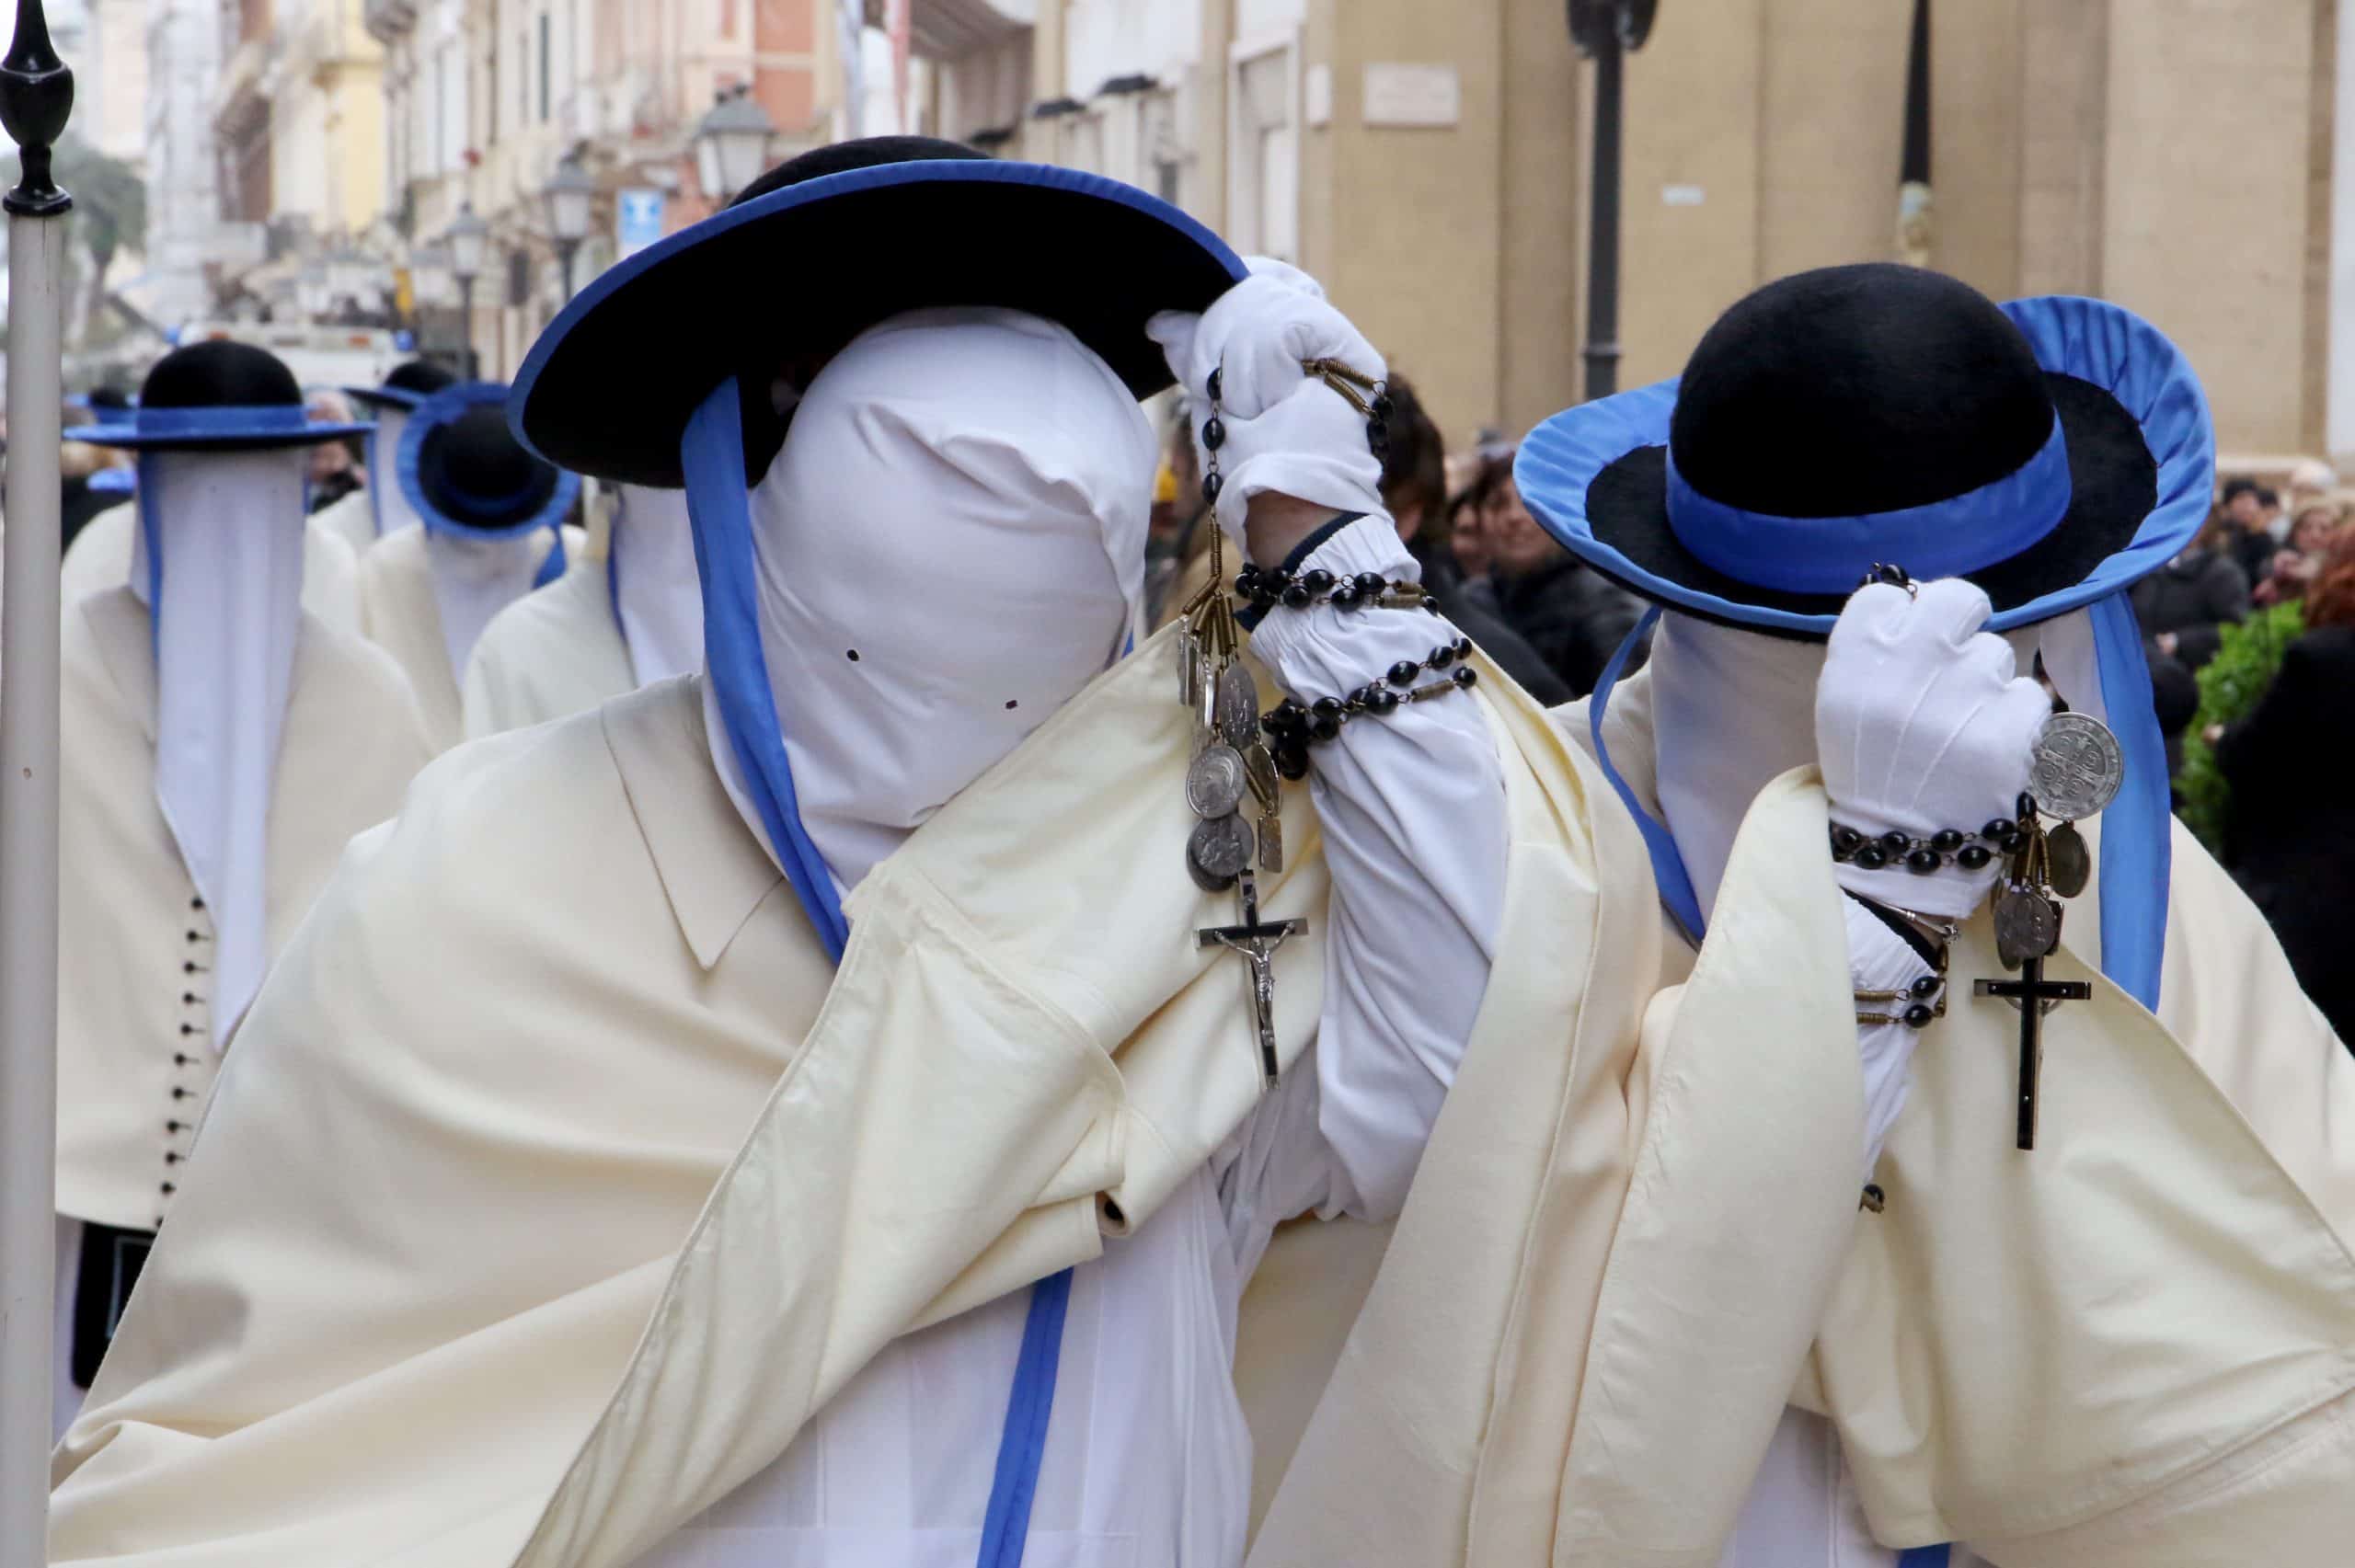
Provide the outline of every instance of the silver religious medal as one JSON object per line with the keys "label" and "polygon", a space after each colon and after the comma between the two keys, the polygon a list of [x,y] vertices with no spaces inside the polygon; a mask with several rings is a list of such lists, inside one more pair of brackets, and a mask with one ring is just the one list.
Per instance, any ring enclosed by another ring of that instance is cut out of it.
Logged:
{"label": "silver religious medal", "polygon": [[2058,945],[2061,923],[2060,906],[2033,888],[2015,887],[1999,893],[1994,904],[1993,920],[1998,956],[2006,967],[2016,968],[2028,961],[2049,956]]}
{"label": "silver religious medal", "polygon": [[1259,705],[1257,685],[1248,670],[1238,660],[1228,664],[1219,676],[1216,704],[1216,727],[1227,744],[1240,750],[1258,740]]}
{"label": "silver religious medal", "polygon": [[1238,816],[1230,815],[1199,822],[1189,838],[1188,859],[1198,884],[1209,891],[1221,891],[1231,886],[1249,864],[1253,849],[1251,830]]}
{"label": "silver religious medal", "polygon": [[1257,834],[1259,869],[1271,876],[1279,874],[1283,870],[1283,844],[1281,818],[1273,807],[1263,808],[1258,818]]}
{"label": "silver religious medal", "polygon": [[1188,771],[1185,786],[1188,804],[1199,817],[1207,818],[1226,817],[1238,809],[1246,787],[1246,764],[1242,754],[1224,743],[1212,743],[1196,756]]}
{"label": "silver religious medal", "polygon": [[2029,792],[2046,814],[2072,822],[2099,813],[2115,796],[2123,780],[2124,761],[2121,749],[2112,732],[2098,720],[2078,712],[2054,714],[2045,724],[2032,754]]}
{"label": "silver religious medal", "polygon": [[2074,898],[2084,891],[2090,879],[2091,863],[2088,847],[2073,822],[2064,822],[2047,837],[2051,886],[2063,898]]}
{"label": "silver religious medal", "polygon": [[1217,726],[1216,705],[1220,683],[1212,673],[1207,654],[1198,658],[1195,710],[1197,727],[1195,741],[1196,750],[1216,738]]}
{"label": "silver religious medal", "polygon": [[1277,812],[1280,805],[1280,778],[1268,748],[1263,742],[1256,739],[1241,751],[1247,784],[1263,818]]}
{"label": "silver religious medal", "polygon": [[1182,630],[1178,640],[1178,647],[1180,670],[1180,704],[1191,712],[1200,706],[1200,658],[1199,639],[1189,626]]}

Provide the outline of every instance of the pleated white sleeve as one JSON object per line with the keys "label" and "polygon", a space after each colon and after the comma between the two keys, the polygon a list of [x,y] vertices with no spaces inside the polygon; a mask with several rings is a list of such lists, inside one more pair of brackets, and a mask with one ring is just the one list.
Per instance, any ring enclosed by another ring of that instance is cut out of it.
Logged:
{"label": "pleated white sleeve", "polygon": [[[1310,781],[1331,875],[1325,1008],[1312,1051],[1223,1151],[1220,1189],[1246,1271],[1273,1224],[1309,1211],[1382,1221],[1398,1212],[1484,999],[1503,902],[1507,852],[1504,776],[1490,729],[1469,694],[1456,692],[1346,721],[1338,738],[1312,747]],[[1252,635],[1253,651],[1296,702],[1347,696],[1404,661],[1421,662],[1460,636],[1451,624],[1424,609],[1273,608]],[[1413,579],[1419,571],[1390,521],[1377,513],[1349,524],[1318,544],[1296,569]],[[1416,679],[1417,687],[1450,678],[1453,664]]]}

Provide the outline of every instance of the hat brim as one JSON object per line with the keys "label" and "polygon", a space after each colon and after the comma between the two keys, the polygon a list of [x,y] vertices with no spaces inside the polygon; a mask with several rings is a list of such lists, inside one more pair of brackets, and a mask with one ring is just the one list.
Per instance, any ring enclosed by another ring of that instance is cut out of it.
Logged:
{"label": "hat brim", "polygon": [[[2104,599],[2165,564],[2188,544],[2207,520],[2213,486],[2214,441],[2204,393],[2182,352],[2142,317],[2103,301],[2047,295],[2002,307],[2028,339],[2046,375],[2068,449],[2073,502],[2060,523],[2030,548],[1964,575],[1988,591],[1996,631],[2044,621]],[[1538,425],[1520,449],[1514,474],[1524,505],[1571,554],[1641,597],[1717,622],[1809,638],[1827,636],[1847,596],[1794,593],[1746,584],[1707,566],[1682,544],[1669,521],[1665,459],[1678,383],[1672,380],[1571,408]]]}
{"label": "hat brim", "polygon": [[459,383],[431,395],[419,406],[405,427],[393,460],[397,482],[412,510],[428,530],[485,537],[506,537],[559,525],[579,498],[581,476],[558,465],[550,492],[529,512],[492,523],[451,514],[432,499],[421,479],[425,442],[435,430],[481,406],[505,406],[510,389],[496,383]]}
{"label": "hat brim", "polygon": [[149,452],[178,451],[234,452],[308,447],[348,437],[366,435],[373,427],[366,422],[322,422],[309,425],[298,431],[285,429],[240,431],[225,429],[217,432],[156,432],[128,424],[100,424],[68,428],[61,439],[109,448]]}
{"label": "hat brim", "polygon": [[527,446],[564,469],[647,486],[681,486],[680,438],[692,413],[731,376],[762,396],[785,365],[829,356],[869,326],[910,309],[992,304],[1028,312],[1064,325],[1143,398],[1172,382],[1145,323],[1161,310],[1201,311],[1246,273],[1242,261],[1209,230],[1173,206],[1129,185],[1081,171],[1005,161],[941,159],[885,164],[809,179],[726,210],[627,258],[594,280],[540,336],[514,383],[510,420]]}
{"label": "hat brim", "polygon": [[347,396],[372,408],[411,411],[420,406],[428,399],[426,395],[400,388],[346,386],[340,389]]}

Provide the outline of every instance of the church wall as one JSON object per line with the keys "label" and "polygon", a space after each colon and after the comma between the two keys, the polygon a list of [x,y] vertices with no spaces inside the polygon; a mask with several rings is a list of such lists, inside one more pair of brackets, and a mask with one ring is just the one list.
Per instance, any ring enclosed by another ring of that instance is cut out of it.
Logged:
{"label": "church wall", "polygon": [[[1500,267],[1497,298],[1499,362],[1495,423],[1515,433],[1578,400],[1580,390],[1586,233],[1584,213],[1590,160],[1591,88],[1568,42],[1563,7],[1557,0],[1504,0],[1503,10]],[[1450,427],[1466,422],[1449,411]]]}
{"label": "church wall", "polygon": [[[1911,7],[1885,0],[1768,0],[1763,29],[1757,281],[1816,267],[1890,258],[1894,251]],[[2008,0],[1973,0],[1975,6]]]}
{"label": "church wall", "polygon": [[[2028,88],[2028,73],[2051,70],[2051,63],[2036,58],[2028,33],[2032,25],[2044,36],[2058,30],[2051,17],[2092,9],[2108,0],[1974,0],[1967,7],[1932,2],[1932,111],[1933,264],[1999,300],[2018,293],[2025,225],[2023,179],[2031,154],[2028,136],[2052,131],[2074,137],[2075,123]],[[2035,156],[2065,150],[2038,146]]]}

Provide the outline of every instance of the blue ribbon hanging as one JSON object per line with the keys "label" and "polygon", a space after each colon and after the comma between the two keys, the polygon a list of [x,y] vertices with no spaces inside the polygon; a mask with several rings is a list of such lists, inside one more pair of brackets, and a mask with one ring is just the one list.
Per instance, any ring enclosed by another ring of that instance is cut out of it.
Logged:
{"label": "blue ribbon hanging", "polygon": [[[781,867],[830,956],[839,964],[849,934],[833,875],[802,823],[759,630],[752,532],[737,384],[732,379],[712,393],[692,416],[682,441],[682,460],[703,600],[707,672],[733,754]],[[1067,1269],[1034,1284],[998,1449],[978,1559],[979,1568],[1019,1568],[1027,1544],[1028,1526],[1051,1413],[1073,1273]]]}

